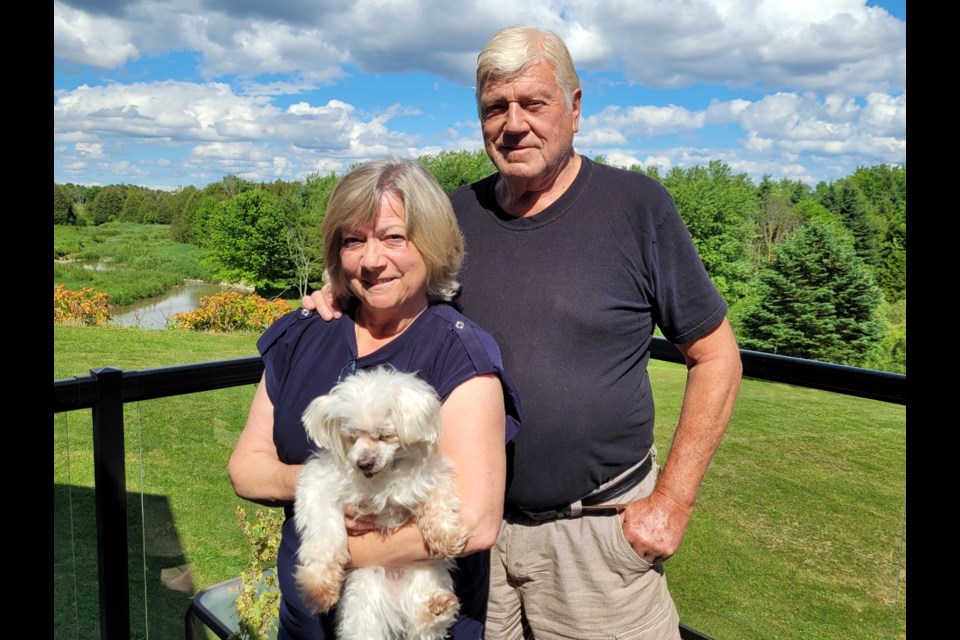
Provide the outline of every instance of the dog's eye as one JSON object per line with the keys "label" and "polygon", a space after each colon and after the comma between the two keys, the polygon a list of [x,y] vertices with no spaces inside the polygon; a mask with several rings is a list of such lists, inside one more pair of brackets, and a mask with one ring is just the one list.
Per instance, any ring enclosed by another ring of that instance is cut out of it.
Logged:
{"label": "dog's eye", "polygon": [[384,433],[380,435],[379,440],[386,443],[393,444],[397,443],[399,441],[399,437],[394,433]]}

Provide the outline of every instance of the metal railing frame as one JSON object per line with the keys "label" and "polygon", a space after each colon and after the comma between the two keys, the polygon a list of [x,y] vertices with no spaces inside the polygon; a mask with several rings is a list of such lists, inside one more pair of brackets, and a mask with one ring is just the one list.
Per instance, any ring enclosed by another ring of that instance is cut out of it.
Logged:
{"label": "metal railing frame", "polygon": [[[258,356],[236,359],[126,372],[114,367],[92,369],[90,375],[53,380],[53,413],[85,409],[92,409],[101,639],[120,640],[130,636],[130,602],[128,574],[123,404],[258,383],[264,365]],[[907,401],[907,380],[905,375],[870,370],[784,356],[741,350],[744,377],[790,384],[904,405]],[[651,358],[682,364],[684,360],[679,351],[667,340],[655,336],[651,348]],[[685,640],[707,637],[694,630],[683,628]]]}

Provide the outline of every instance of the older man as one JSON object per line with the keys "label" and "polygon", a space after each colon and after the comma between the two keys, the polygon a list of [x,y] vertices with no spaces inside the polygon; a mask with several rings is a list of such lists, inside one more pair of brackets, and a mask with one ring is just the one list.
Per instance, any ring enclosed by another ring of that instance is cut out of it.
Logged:
{"label": "older man", "polygon": [[[478,57],[476,92],[485,148],[499,173],[450,196],[467,240],[468,256],[463,275],[462,310],[496,336],[522,396],[524,426],[515,442],[507,500],[509,510],[493,558],[486,638],[519,638],[529,629],[536,638],[678,638],[678,616],[666,588],[662,565],[679,547],[703,477],[731,415],[741,373],[738,349],[725,316],[726,306],[710,282],[670,198],[657,183],[641,175],[598,165],[574,153],[573,138],[579,127],[581,88],[567,49],[554,33],[516,26],[497,33]],[[646,371],[654,322],[682,350],[688,365],[687,387],[677,432],[661,474],[653,460],[653,403]]]}
{"label": "older man", "polygon": [[[497,32],[478,57],[476,92],[485,148],[499,172],[450,195],[468,247],[458,306],[497,338],[506,366],[521,392],[523,428],[510,446],[505,520],[492,559],[486,638],[657,639],[678,638],[679,616],[666,587],[662,563],[679,548],[702,480],[729,421],[739,386],[741,367],[738,349],[726,316],[726,306],[709,279],[670,196],[657,182],[637,173],[600,165],[574,152],[573,137],[578,130],[582,91],[564,41],[552,32],[519,26]],[[657,464],[653,438],[654,406],[646,368],[654,324],[682,351],[689,369],[680,417],[663,469]]]}

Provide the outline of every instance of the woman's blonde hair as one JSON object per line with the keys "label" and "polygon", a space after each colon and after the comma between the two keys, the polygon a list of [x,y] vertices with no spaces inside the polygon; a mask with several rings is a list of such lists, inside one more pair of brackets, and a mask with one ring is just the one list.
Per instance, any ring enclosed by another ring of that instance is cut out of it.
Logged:
{"label": "woman's blonde hair", "polygon": [[476,98],[478,113],[482,118],[481,98],[485,85],[492,81],[511,80],[523,74],[532,66],[542,61],[547,62],[555,72],[557,83],[564,95],[568,113],[573,107],[573,92],[580,87],[580,82],[570,54],[563,40],[553,31],[521,25],[516,25],[500,30],[495,34],[478,56],[476,75]]}
{"label": "woman's blonde hair", "polygon": [[324,259],[326,267],[325,278],[339,299],[350,298],[349,277],[343,270],[340,258],[341,233],[345,230],[361,228],[374,222],[381,199],[388,194],[402,202],[407,236],[422,256],[427,269],[427,292],[431,301],[450,301],[459,289],[458,275],[464,256],[464,241],[449,199],[432,174],[416,160],[388,158],[367,162],[353,169],[341,179],[333,189],[322,224]]}

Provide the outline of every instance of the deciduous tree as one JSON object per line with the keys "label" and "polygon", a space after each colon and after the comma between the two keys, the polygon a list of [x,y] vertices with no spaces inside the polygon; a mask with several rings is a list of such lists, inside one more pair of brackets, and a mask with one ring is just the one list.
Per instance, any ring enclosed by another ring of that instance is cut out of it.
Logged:
{"label": "deciduous tree", "polygon": [[475,151],[444,151],[437,155],[425,155],[418,158],[419,162],[429,169],[437,179],[444,191],[448,193],[459,187],[472,183],[494,173],[495,168],[486,153],[482,150]]}
{"label": "deciduous tree", "polygon": [[73,207],[71,194],[69,188],[64,185],[54,184],[54,224],[73,224],[75,221],[75,213]]}
{"label": "deciduous tree", "polygon": [[258,288],[284,286],[291,284],[294,270],[290,257],[287,241],[287,226],[282,204],[276,196],[258,189],[243,192],[229,200],[222,202],[215,207],[207,225],[210,238],[210,246],[220,276],[234,282],[243,282]]}
{"label": "deciduous tree", "polygon": [[711,161],[707,167],[694,167],[686,170],[676,167],[669,172],[662,182],[674,198],[677,207],[690,232],[704,265],[721,294],[730,302],[734,302],[744,295],[753,276],[750,249],[756,233],[755,223],[758,207],[757,190],[746,174],[733,174],[730,167],[718,161]]}

